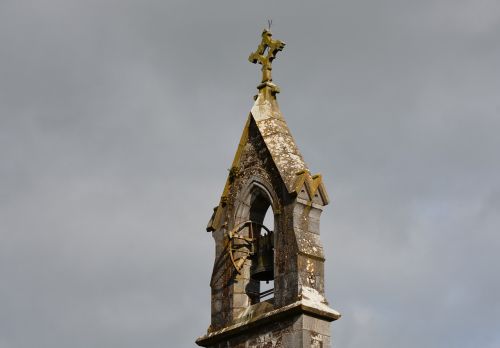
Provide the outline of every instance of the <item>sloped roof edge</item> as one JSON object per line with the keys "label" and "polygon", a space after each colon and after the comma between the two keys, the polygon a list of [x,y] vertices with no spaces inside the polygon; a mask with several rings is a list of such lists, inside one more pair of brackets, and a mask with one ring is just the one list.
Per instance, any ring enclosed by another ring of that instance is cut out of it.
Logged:
{"label": "sloped roof edge", "polygon": [[[311,176],[307,166],[283,117],[275,97],[261,91],[258,95],[252,107],[246,123],[229,173],[224,188],[218,207],[216,207],[207,227],[207,231],[213,231],[218,229],[222,225],[223,216],[227,199],[232,181],[232,169],[236,170],[245,146],[248,140],[248,135],[251,118],[253,118],[271,156],[289,193],[296,193],[302,186],[305,183],[315,192],[319,189],[326,202],[328,202],[328,198],[320,175]],[[297,186],[301,183],[300,187]]]}

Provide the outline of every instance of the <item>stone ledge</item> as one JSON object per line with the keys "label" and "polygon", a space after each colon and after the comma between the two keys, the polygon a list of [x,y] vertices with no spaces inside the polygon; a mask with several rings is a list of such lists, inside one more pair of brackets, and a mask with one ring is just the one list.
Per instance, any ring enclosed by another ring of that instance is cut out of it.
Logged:
{"label": "stone ledge", "polygon": [[270,322],[274,322],[284,317],[305,314],[312,316],[316,318],[330,322],[339,319],[341,314],[330,308],[328,308],[329,310],[319,308],[310,305],[304,301],[298,301],[291,304],[254,317],[246,321],[241,322],[207,334],[197,339],[196,342],[199,346],[207,347],[215,344],[223,340],[247,330],[255,328],[266,324]]}

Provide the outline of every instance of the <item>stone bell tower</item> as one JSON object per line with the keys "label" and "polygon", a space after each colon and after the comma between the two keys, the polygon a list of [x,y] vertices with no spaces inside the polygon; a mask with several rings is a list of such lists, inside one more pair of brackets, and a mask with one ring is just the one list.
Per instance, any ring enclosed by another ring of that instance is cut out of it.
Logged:
{"label": "stone bell tower", "polygon": [[[215,258],[211,280],[211,323],[206,334],[196,340],[199,346],[219,348],[236,347],[284,347],[288,348],[309,347],[331,347],[330,322],[338,319],[341,314],[330,308],[324,294],[324,255],[320,237],[320,216],[329,199],[320,174],[311,175],[298,149],[280,110],[276,98],[279,88],[271,81],[272,62],[279,51],[286,45],[281,41],[273,39],[270,31],[263,30],[262,40],[256,51],[250,55],[249,60],[262,65],[262,80],[246,123],[220,200],[207,226],[215,241]],[[268,213],[274,218],[274,226],[266,226],[263,219]]]}

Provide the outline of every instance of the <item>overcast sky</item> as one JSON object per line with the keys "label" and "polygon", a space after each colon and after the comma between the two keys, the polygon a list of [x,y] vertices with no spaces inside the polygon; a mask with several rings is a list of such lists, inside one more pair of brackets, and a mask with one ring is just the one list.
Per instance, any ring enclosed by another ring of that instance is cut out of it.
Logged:
{"label": "overcast sky", "polygon": [[326,293],[331,305],[344,316],[332,325],[335,348],[410,348],[499,348],[500,342],[500,2],[496,0],[378,0],[304,1],[0,0],[0,348],[136,348],[195,347],[194,340],[205,332],[210,322],[210,278],[215,242],[203,229],[217,203],[260,77],[260,69],[246,60],[259,43],[261,30],[272,17],[274,37],[288,43],[274,63],[273,79],[281,88],[280,107],[312,173],[322,172],[332,202],[323,213],[321,230],[326,256]]}

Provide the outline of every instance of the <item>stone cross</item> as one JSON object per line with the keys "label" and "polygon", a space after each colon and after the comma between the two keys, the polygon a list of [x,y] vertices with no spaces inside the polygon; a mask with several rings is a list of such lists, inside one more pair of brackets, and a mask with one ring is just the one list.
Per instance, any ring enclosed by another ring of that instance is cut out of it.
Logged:
{"label": "stone cross", "polygon": [[271,82],[272,80],[271,74],[272,68],[272,63],[278,51],[282,51],[285,45],[285,43],[279,40],[272,39],[272,34],[269,30],[265,29],[262,33],[262,40],[255,52],[251,53],[249,57],[249,61],[253,63],[258,63],[262,65],[262,83]]}

